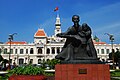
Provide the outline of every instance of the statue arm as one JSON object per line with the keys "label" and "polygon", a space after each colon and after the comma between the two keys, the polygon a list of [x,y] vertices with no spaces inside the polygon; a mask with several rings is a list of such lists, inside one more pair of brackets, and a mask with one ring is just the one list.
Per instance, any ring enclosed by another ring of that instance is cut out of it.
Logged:
{"label": "statue arm", "polygon": [[81,37],[85,37],[85,33],[82,31],[83,32],[78,32],[78,35]]}
{"label": "statue arm", "polygon": [[68,35],[66,36],[70,35],[71,27],[70,28],[69,27],[67,31],[63,33],[59,33],[55,36],[60,37],[67,38],[64,36]]}

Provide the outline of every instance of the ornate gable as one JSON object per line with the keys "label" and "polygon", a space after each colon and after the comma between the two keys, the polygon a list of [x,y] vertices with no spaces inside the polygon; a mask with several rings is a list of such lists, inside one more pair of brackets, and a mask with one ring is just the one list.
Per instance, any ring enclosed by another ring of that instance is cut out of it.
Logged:
{"label": "ornate gable", "polygon": [[34,37],[46,37],[46,34],[44,30],[42,29],[37,29],[39,30],[35,33]]}

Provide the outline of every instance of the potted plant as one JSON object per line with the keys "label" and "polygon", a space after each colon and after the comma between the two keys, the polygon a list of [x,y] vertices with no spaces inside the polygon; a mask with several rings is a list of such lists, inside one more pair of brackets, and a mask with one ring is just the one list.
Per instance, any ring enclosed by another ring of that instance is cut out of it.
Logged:
{"label": "potted plant", "polygon": [[30,65],[26,65],[26,66],[17,67],[9,71],[9,73],[13,74],[9,77],[9,79],[7,80],[46,80],[46,77],[42,74],[44,74],[44,70],[42,68]]}

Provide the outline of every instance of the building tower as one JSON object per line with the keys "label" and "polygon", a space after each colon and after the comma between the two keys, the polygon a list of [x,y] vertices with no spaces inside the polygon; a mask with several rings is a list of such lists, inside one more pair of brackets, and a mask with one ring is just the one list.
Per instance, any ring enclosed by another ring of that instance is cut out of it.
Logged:
{"label": "building tower", "polygon": [[59,14],[57,14],[57,16],[55,26],[55,32],[54,30],[55,33],[55,37],[56,35],[56,34],[61,33],[61,26]]}

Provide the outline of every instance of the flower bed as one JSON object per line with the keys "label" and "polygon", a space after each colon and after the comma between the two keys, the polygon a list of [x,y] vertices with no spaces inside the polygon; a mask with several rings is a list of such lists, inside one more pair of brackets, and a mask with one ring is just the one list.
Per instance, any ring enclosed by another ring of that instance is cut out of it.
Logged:
{"label": "flower bed", "polygon": [[9,71],[10,72],[8,73],[12,75],[7,79],[10,80],[46,80],[47,78],[43,75],[44,73],[44,69],[30,65],[27,65],[23,66],[17,67]]}
{"label": "flower bed", "polygon": [[47,80],[55,80],[55,76],[46,76],[47,78]]}
{"label": "flower bed", "polygon": [[46,77],[43,75],[14,75],[10,76],[8,80],[46,80]]}

